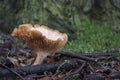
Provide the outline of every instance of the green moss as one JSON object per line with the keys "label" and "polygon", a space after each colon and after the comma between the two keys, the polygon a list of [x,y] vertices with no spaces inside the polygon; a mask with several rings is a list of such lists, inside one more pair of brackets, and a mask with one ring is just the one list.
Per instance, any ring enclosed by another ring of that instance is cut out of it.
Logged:
{"label": "green moss", "polygon": [[94,21],[94,23],[89,21],[89,20],[86,19],[84,22],[78,21],[80,22],[76,21],[77,22],[75,28],[76,26],[76,31],[78,39],[73,41],[69,41],[67,45],[66,44],[65,49],[66,51],[77,52],[98,52],[96,51],[103,52],[108,51],[112,49],[113,48],[120,48],[120,34],[119,34],[115,32],[110,29],[109,28],[109,27],[95,23]]}

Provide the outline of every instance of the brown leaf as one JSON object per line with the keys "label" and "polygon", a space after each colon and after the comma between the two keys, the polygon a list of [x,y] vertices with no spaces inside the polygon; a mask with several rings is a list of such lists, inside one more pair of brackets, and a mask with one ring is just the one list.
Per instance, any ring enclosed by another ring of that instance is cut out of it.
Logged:
{"label": "brown leaf", "polygon": [[7,58],[14,64],[15,67],[21,66],[20,65],[17,59],[10,57]]}
{"label": "brown leaf", "polygon": [[47,76],[44,77],[40,79],[37,80],[50,80],[51,77]]}
{"label": "brown leaf", "polygon": [[119,63],[115,65],[115,69],[119,71],[120,71],[120,63]]}
{"label": "brown leaf", "polygon": [[65,74],[62,74],[58,75],[58,78],[62,78],[66,75]]}
{"label": "brown leaf", "polygon": [[31,58],[27,60],[26,63],[27,65],[31,65],[34,61],[34,58]]}

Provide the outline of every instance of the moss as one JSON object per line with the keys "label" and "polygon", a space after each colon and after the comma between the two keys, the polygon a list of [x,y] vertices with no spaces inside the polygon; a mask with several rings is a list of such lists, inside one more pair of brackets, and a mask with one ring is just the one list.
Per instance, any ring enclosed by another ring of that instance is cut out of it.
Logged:
{"label": "moss", "polygon": [[66,44],[65,49],[66,51],[77,52],[103,52],[108,51],[114,48],[120,48],[120,34],[117,33],[108,27],[104,25],[98,24],[94,22],[94,23],[86,19],[85,18],[84,24],[82,21],[82,24],[80,20],[79,24],[77,20],[76,23],[77,21],[75,28],[76,26],[76,31],[78,39],[73,41],[69,41],[67,45]]}

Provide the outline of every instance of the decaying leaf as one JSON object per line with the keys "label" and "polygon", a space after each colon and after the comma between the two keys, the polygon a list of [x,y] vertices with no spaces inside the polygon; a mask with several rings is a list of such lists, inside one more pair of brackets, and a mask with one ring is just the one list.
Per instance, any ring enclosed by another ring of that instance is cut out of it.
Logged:
{"label": "decaying leaf", "polygon": [[115,65],[115,69],[119,71],[120,71],[120,63],[119,63]]}
{"label": "decaying leaf", "polygon": [[16,67],[20,66],[19,61],[16,59],[12,57],[8,57],[8,58],[14,65]]}
{"label": "decaying leaf", "polygon": [[34,62],[35,58],[31,58],[27,60],[26,63],[28,65],[30,65]]}
{"label": "decaying leaf", "polygon": [[51,77],[47,76],[44,77],[40,79],[37,80],[50,80]]}

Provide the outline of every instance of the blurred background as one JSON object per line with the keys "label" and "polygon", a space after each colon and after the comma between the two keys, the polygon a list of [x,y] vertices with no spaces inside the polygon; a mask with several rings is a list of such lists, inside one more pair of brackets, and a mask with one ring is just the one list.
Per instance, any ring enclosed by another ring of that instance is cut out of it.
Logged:
{"label": "blurred background", "polygon": [[69,40],[67,44],[64,49],[64,50],[68,51],[77,52],[103,52],[108,51],[112,49],[119,49],[120,47],[120,0],[0,0],[0,30],[5,33],[9,33],[10,34],[15,27],[18,27],[18,25],[25,23],[45,25],[63,32],[67,33],[69,37]]}

